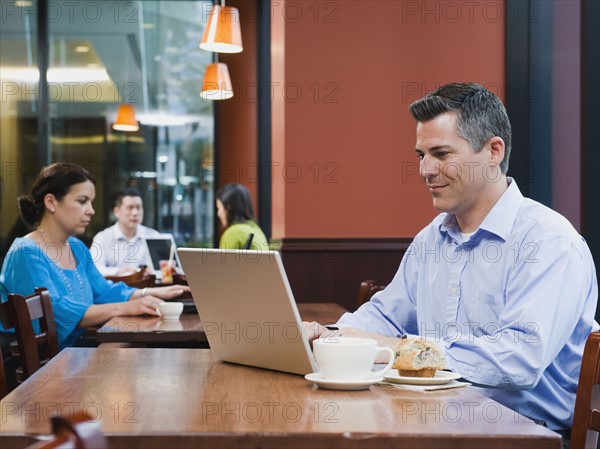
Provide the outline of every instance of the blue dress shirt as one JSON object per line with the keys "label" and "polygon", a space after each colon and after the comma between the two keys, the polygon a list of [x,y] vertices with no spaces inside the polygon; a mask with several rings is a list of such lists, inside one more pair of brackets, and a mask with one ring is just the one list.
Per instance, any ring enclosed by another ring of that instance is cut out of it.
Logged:
{"label": "blue dress shirt", "polygon": [[598,329],[594,317],[598,299],[598,288],[593,261],[587,244],[564,217],[539,203],[523,197],[514,180],[509,178],[510,185],[469,240],[463,241],[455,216],[443,213],[417,235],[408,249],[392,282],[355,312],[343,315],[338,323],[339,328],[350,327],[398,338],[406,333],[426,336],[437,340],[445,349],[449,369],[458,373],[481,388],[482,393],[525,416],[546,422],[551,429],[571,428],[577,386],[585,341],[589,333]]}
{"label": "blue dress shirt", "polygon": [[[121,282],[115,283],[108,282],[99,272],[93,262],[90,252],[83,242],[70,236],[68,240],[77,263],[75,270],[61,268],[53,260],[61,249],[57,246],[47,245],[43,248],[30,238],[17,238],[10,247],[0,273],[0,280],[3,284],[2,301],[7,301],[6,292],[15,293],[26,296],[32,294],[36,287],[44,287],[48,289],[51,298],[57,329],[59,347],[62,348],[73,345],[76,339],[83,334],[84,330],[77,327],[90,305],[126,301],[135,290]],[[4,330],[0,324],[0,330]]]}

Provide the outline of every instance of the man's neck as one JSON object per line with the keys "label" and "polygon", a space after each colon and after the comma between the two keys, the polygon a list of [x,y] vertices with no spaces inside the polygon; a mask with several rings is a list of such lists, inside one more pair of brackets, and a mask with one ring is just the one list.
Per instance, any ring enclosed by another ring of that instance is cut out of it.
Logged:
{"label": "man's neck", "polygon": [[456,214],[456,219],[461,232],[466,234],[475,232],[494,206],[502,196],[508,187],[508,181],[505,175],[503,175],[501,180],[493,184],[493,186],[480,196],[478,207],[477,208],[464,214]]}
{"label": "man's neck", "polygon": [[132,239],[136,236],[137,232],[137,227],[133,228],[134,229],[126,228],[119,223],[118,224],[119,228],[123,235],[128,239]]}

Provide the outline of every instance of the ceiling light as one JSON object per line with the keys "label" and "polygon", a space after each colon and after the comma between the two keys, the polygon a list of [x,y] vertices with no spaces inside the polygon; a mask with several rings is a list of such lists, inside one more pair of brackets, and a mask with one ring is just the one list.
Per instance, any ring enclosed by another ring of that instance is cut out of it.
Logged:
{"label": "ceiling light", "polygon": [[[58,83],[65,82],[81,82],[104,81],[110,80],[106,69],[95,68],[73,67],[71,68],[50,68],[47,72],[47,78],[48,82],[54,82]],[[37,68],[19,67],[0,67],[0,78],[4,80],[35,82],[39,82],[39,71]]]}
{"label": "ceiling light", "polygon": [[200,96],[205,99],[218,100],[223,100],[231,98],[234,95],[227,65],[223,63],[213,63],[208,65],[207,66],[202,85]]}
{"label": "ceiling light", "polygon": [[135,109],[133,105],[129,104],[121,104],[118,109],[117,118],[112,127],[115,130],[119,131],[134,132],[139,130],[139,124],[135,117]]}
{"label": "ceiling light", "polygon": [[200,45],[200,48],[209,51],[224,53],[238,53],[243,50],[241,33],[239,12],[237,8],[228,6],[222,1],[221,5],[214,5],[208,15],[208,21],[206,25]]}

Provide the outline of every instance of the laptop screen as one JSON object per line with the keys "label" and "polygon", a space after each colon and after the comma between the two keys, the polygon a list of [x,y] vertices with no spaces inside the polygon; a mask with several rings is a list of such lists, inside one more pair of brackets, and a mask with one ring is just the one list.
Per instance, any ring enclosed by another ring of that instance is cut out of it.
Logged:
{"label": "laptop screen", "polygon": [[169,234],[154,237],[146,238],[146,241],[155,272],[160,273],[161,268],[160,263],[161,260],[169,260],[171,252],[171,246],[172,244],[174,253],[173,255],[176,267],[180,269],[180,266],[176,251],[175,243],[173,237]]}
{"label": "laptop screen", "polygon": [[215,359],[240,364],[304,375],[317,370],[285,270],[279,253],[274,251],[180,248],[178,252],[186,272],[187,279],[211,350]]}

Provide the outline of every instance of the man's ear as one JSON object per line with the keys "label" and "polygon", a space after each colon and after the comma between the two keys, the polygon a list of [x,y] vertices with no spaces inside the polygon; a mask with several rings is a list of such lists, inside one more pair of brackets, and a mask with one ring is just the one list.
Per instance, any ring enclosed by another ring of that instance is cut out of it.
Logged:
{"label": "man's ear", "polygon": [[505,144],[502,138],[497,136],[495,136],[490,139],[488,143],[490,150],[490,163],[494,165],[499,167],[502,162],[504,158],[505,152]]}
{"label": "man's ear", "polygon": [[115,206],[114,208],[113,206],[113,212],[114,216],[118,219],[119,218],[119,214],[120,208],[119,206]]}

